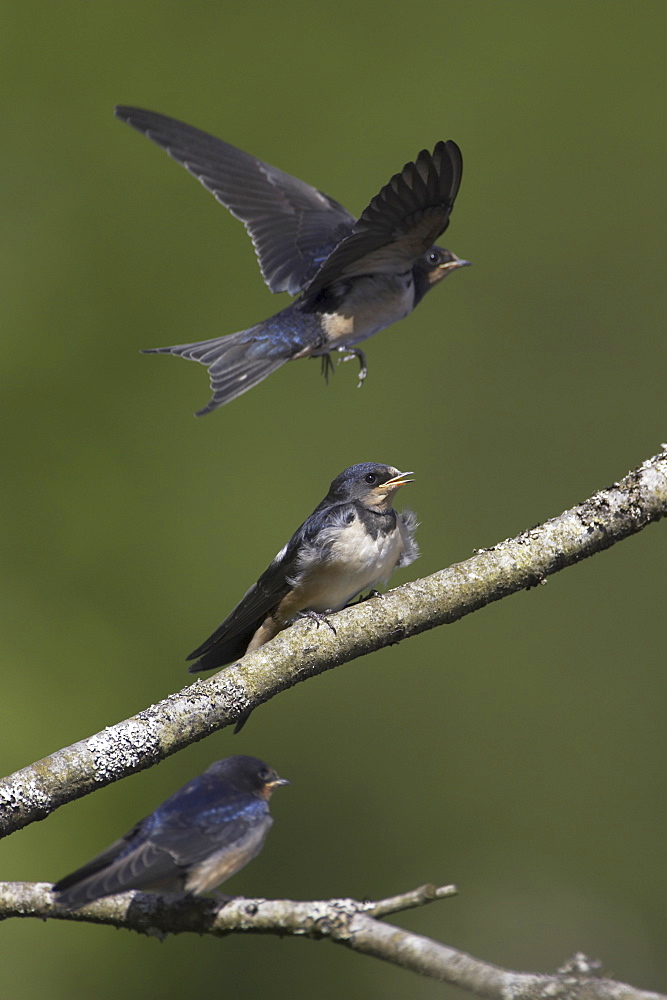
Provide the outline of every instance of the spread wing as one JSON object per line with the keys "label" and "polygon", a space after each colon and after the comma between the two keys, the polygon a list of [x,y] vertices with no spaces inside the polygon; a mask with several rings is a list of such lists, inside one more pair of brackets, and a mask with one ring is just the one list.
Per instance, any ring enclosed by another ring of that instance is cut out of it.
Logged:
{"label": "spread wing", "polygon": [[432,154],[423,149],[414,162],[410,162],[384,186],[365,209],[351,231],[331,253],[304,292],[305,297],[314,296],[337,279],[372,273],[403,273],[409,270],[447,227],[462,175],[462,155],[456,143],[450,140],[437,142]]}
{"label": "spread wing", "polygon": [[254,245],[264,279],[272,292],[286,291],[296,295],[308,283],[332,249],[351,231],[355,219],[343,206],[315,188],[211,135],[161,114],[132,107],[120,106],[115,109],[117,117],[141,132],[163,148],[195,177],[237,218],[244,223]]}

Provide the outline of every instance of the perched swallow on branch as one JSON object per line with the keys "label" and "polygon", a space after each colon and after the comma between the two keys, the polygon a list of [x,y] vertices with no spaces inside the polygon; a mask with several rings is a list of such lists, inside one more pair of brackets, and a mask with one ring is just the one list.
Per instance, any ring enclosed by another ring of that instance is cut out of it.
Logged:
{"label": "perched swallow on branch", "polygon": [[253,757],[239,755],[216,761],[202,774],[190,781],[103,853],[52,887],[58,904],[69,909],[74,909],[100,898],[130,889],[137,889],[163,893],[185,892],[197,895],[210,891],[237,872],[259,853],[272,823],[268,802],[275,787],[289,783],[263,762]]}
{"label": "perched swallow on branch", "polygon": [[411,473],[401,473],[394,467],[373,463],[363,463],[348,468],[334,479],[325,498],[300,527],[238,604],[211,636],[187,657],[198,661],[189,668],[192,672],[220,667],[263,645],[301,614],[320,619],[325,613],[341,609],[356,595],[388,579],[395,568],[409,565],[419,554],[413,536],[418,523],[412,511],[395,512],[392,505],[393,496],[400,487],[411,481]]}

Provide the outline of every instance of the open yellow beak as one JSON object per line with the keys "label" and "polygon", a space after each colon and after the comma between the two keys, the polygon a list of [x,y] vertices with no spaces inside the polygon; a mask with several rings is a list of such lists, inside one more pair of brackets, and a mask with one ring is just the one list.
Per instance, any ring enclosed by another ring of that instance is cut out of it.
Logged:
{"label": "open yellow beak", "polygon": [[388,492],[397,489],[406,484],[415,481],[410,478],[406,478],[414,475],[414,473],[410,471],[411,472],[401,472],[377,487],[377,489],[384,492]]}

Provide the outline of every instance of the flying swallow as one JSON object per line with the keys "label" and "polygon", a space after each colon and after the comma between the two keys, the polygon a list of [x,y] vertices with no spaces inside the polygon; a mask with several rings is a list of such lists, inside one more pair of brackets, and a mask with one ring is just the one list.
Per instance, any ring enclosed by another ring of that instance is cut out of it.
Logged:
{"label": "flying swallow", "polygon": [[213,634],[187,657],[197,661],[188,668],[192,672],[220,667],[260,647],[302,614],[320,619],[324,613],[341,609],[356,595],[388,579],[395,568],[409,565],[420,554],[413,538],[417,525],[416,516],[410,511],[396,512],[392,506],[393,496],[400,487],[411,481],[411,473],[400,473],[395,467],[373,463],[361,463],[348,468],[333,480],[326,496],[280,551],[265,571]]}
{"label": "flying swallow", "polygon": [[165,893],[183,892],[199,895],[210,891],[237,872],[259,853],[273,821],[269,813],[268,801],[275,787],[290,784],[262,761],[250,756],[237,755],[214,762],[205,772],[189,782],[105,851],[81,868],[57,882],[52,888],[58,904],[71,910],[100,898],[130,889],[137,889]]}
{"label": "flying swallow", "polygon": [[321,357],[325,376],[333,369],[330,353],[338,350],[360,361],[360,386],[367,372],[364,352],[354,346],[409,314],[431,288],[453,271],[469,263],[433,242],[446,229],[461,180],[463,159],[455,141],[437,142],[432,153],[424,149],[383,187],[357,219],[338,202],[304,182],[200,130],[160,114],[131,107],[118,106],[115,114],[159,145],[194,176],[248,229],[264,279],[272,292],[286,291],[299,298],[275,315],[243,331],[203,341],[149,350],[145,353],[167,353],[196,361],[208,367],[213,398],[196,415],[201,417],[252,388],[286,362],[305,357]]}

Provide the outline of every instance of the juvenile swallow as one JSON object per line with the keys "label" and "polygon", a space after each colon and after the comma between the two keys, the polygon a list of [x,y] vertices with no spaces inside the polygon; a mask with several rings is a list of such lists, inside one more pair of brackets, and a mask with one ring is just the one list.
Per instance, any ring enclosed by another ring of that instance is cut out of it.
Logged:
{"label": "juvenile swallow", "polygon": [[238,755],[214,762],[205,772],[189,782],[105,851],[81,868],[57,882],[52,888],[58,903],[71,910],[100,898],[130,889],[168,893],[183,892],[199,895],[210,891],[237,872],[259,853],[273,821],[269,813],[268,801],[275,787],[290,784],[262,761],[253,757]]}
{"label": "juvenile swallow", "polygon": [[462,156],[455,141],[437,142],[432,153],[424,149],[383,187],[356,220],[342,205],[317,189],[204,132],[159,113],[119,105],[115,114],[159,145],[194,176],[248,229],[264,280],[272,292],[286,291],[300,298],[277,314],[240,332],[203,341],[149,350],[145,353],[168,353],[196,361],[208,367],[213,399],[195,414],[201,417],[252,388],[286,362],[305,357],[321,357],[325,376],[334,369],[329,352],[340,351],[360,361],[360,386],[367,372],[365,353],[354,346],[409,314],[431,288],[453,271],[469,263],[433,242],[447,227],[462,175]]}
{"label": "juvenile swallow", "polygon": [[213,634],[186,658],[198,661],[189,667],[190,673],[220,667],[260,647],[302,614],[319,619],[325,613],[341,609],[357,594],[388,580],[395,568],[409,565],[420,554],[413,537],[417,525],[416,517],[412,511],[396,512],[392,506],[393,496],[400,487],[411,481],[411,473],[400,473],[395,467],[373,463],[361,463],[348,468],[333,480],[326,496],[280,551],[265,571]]}

